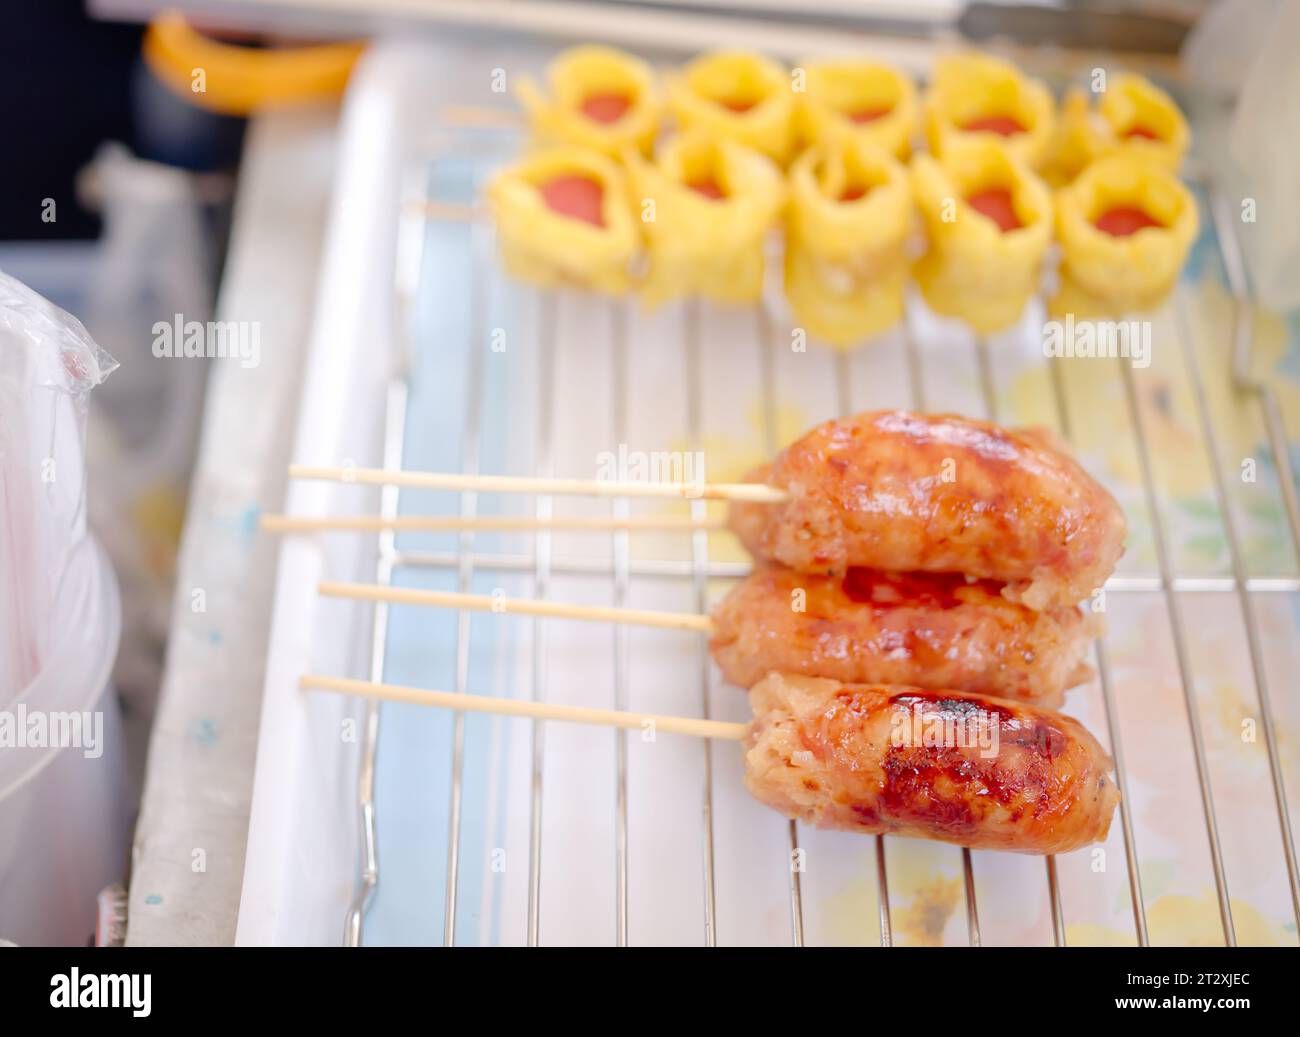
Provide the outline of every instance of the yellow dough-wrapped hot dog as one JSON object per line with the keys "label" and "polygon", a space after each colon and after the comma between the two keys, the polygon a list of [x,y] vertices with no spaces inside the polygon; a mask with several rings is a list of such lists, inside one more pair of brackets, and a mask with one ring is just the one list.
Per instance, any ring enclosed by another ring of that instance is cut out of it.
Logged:
{"label": "yellow dough-wrapped hot dog", "polygon": [[743,52],[717,52],[697,58],[680,71],[666,76],[669,104],[683,130],[704,132],[717,138],[732,140],[762,153],[782,165],[789,159],[794,143],[794,97],[789,77],[781,66],[760,56]]}
{"label": "yellow dough-wrapped hot dog", "polygon": [[1009,63],[987,55],[966,53],[942,58],[935,62],[932,82],[925,101],[925,128],[931,151],[938,156],[943,156],[954,142],[969,139],[1000,139],[1014,156],[1035,167],[1043,161],[1054,134],[1055,106],[1051,94],[1041,82],[1026,76]]}
{"label": "yellow dough-wrapped hot dog", "polygon": [[610,157],[618,157],[628,146],[648,155],[658,131],[662,107],[652,71],[646,63],[620,50],[598,46],[581,46],[564,51],[548,67],[544,89],[525,76],[517,88],[528,113],[533,134],[541,143],[568,144],[600,151]]}
{"label": "yellow dough-wrapped hot dog", "polygon": [[912,192],[906,169],[890,154],[864,142],[841,139],[808,149],[791,167],[785,276],[786,293],[796,322],[814,336],[838,347],[848,347],[892,326],[901,317],[908,264],[903,248],[911,220]]}
{"label": "yellow dough-wrapped hot dog", "polygon": [[639,245],[638,228],[629,207],[627,189],[621,167],[597,152],[569,147],[538,151],[497,173],[486,190],[504,263],[509,274],[544,287],[576,286],[617,295],[630,286],[628,267]]}
{"label": "yellow dough-wrapped hot dog", "polygon": [[875,63],[846,60],[808,63],[804,68],[803,92],[798,95],[798,122],[801,136],[807,144],[816,144],[839,140],[873,145],[904,161],[909,157],[916,120],[916,90],[911,80],[891,67]]}
{"label": "yellow dough-wrapped hot dog", "polygon": [[1052,199],[1046,184],[994,139],[953,141],[941,159],[922,154],[913,161],[912,180],[917,205],[923,217],[930,247],[913,271],[929,307],[943,315],[962,319],[980,333],[991,333],[1015,323],[1038,286],[1043,258],[1050,240],[1052,225]]}
{"label": "yellow dough-wrapped hot dog", "polygon": [[1061,103],[1052,140],[1039,172],[1050,186],[1058,188],[1070,183],[1081,171],[1094,161],[1116,150],[1116,142],[1106,123],[1090,105],[1087,95],[1077,87],[1069,89]]}
{"label": "yellow dough-wrapped hot dog", "polygon": [[1049,306],[1054,315],[1070,313],[1082,317],[1115,316],[1156,306],[1172,289],[1198,231],[1197,207],[1193,196],[1174,174],[1154,161],[1122,152],[1091,164],[1071,185],[1058,193],[1056,224],[1062,251],[1061,288]]}
{"label": "yellow dough-wrapped hot dog", "polygon": [[785,196],[780,172],[768,158],[731,140],[717,139],[697,130],[669,141],[653,163],[628,153],[629,177],[633,203],[639,210],[649,250],[649,269],[642,287],[644,303],[654,305],[680,297],[697,296],[723,303],[754,303],[762,296],[765,237],[779,215]]}
{"label": "yellow dough-wrapped hot dog", "polygon": [[1079,88],[1070,89],[1063,101],[1057,127],[1043,171],[1044,178],[1056,187],[1068,184],[1094,160],[1116,154],[1127,154],[1151,160],[1173,172],[1179,168],[1189,146],[1190,134],[1185,117],[1169,95],[1145,78],[1122,72],[1112,77],[1095,108],[1090,106],[1088,96]]}
{"label": "yellow dough-wrapped hot dog", "polygon": [[1185,117],[1169,95],[1154,84],[1140,76],[1125,73],[1113,75],[1098,104],[1098,111],[1118,143],[1120,150],[1153,160],[1171,170],[1178,169],[1189,146],[1190,132]]}

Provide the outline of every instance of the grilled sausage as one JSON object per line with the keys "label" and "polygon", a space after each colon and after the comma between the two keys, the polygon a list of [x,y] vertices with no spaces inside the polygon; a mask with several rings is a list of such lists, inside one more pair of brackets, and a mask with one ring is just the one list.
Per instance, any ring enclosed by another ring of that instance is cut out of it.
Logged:
{"label": "grilled sausage", "polygon": [[759,568],[735,587],[713,610],[712,654],[727,680],[746,689],[774,670],[852,682],[898,684],[976,692],[1053,707],[1059,705],[1065,689],[1086,678],[1089,671],[1082,661],[1096,629],[1075,606],[1060,606],[1039,613],[1001,597],[1001,584],[942,573],[890,574],[851,567],[843,578],[800,574],[784,567]]}
{"label": "grilled sausage", "polygon": [[791,675],[771,674],[750,691],[754,718],[746,744],[746,785],[755,797],[787,817],[823,828],[934,839],[974,848],[1045,854],[1064,853],[1104,839],[1119,797],[1106,752],[1078,722],[1062,715],[990,697],[880,685],[856,685]]}
{"label": "grilled sausage", "polygon": [[778,504],[734,503],[730,525],[755,558],[782,563],[803,572],[842,575],[851,565],[895,571],[955,572],[1004,582],[1003,596],[1037,610],[1076,603],[1104,583],[1122,552],[1126,525],[1118,504],[1106,490],[1040,432],[1013,432],[992,424],[949,415],[925,415],[886,410],[825,422],[788,447],[749,478],[786,489],[791,499]]}

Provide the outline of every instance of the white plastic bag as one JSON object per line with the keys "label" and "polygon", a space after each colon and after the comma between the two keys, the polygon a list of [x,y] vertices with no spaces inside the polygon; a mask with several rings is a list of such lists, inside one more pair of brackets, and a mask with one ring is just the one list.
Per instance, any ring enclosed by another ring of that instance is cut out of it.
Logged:
{"label": "white plastic bag", "polygon": [[113,358],[98,348],[80,323],[11,277],[0,273],[0,708],[9,705],[49,661],[60,632],[52,627],[55,599],[66,586],[75,553],[85,537],[84,452],[87,393],[117,366]]}
{"label": "white plastic bag", "polygon": [[0,272],[0,937],[23,942],[52,943],[82,942],[93,928],[96,892],[124,871],[128,816],[121,732],[116,699],[109,682],[120,630],[118,591],[110,565],[86,526],[85,434],[88,394],[117,364],[96,346],[79,322],[9,276]]}

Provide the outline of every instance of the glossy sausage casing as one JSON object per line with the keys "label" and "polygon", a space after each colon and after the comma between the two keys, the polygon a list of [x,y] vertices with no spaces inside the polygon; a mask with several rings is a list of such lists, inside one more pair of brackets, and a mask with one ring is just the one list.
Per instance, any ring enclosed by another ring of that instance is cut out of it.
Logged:
{"label": "glossy sausage casing", "polygon": [[712,653],[727,680],[747,689],[774,669],[850,682],[898,684],[984,693],[1050,707],[1059,705],[1065,689],[1088,676],[1083,660],[1097,627],[1076,606],[1059,606],[1039,613],[1003,598],[1000,584],[941,573],[888,574],[852,567],[843,578],[802,574],[780,566],[760,568],[734,587],[713,611]]}
{"label": "glossy sausage casing", "polygon": [[1004,596],[1036,609],[1075,604],[1105,583],[1123,550],[1125,519],[1115,499],[1074,461],[1052,445],[1045,433],[1010,431],[989,423],[948,415],[920,415],[903,411],[870,412],[824,423],[789,446],[750,478],[788,490],[791,500],[777,504],[734,503],[730,525],[755,558],[782,563],[803,572],[842,575],[851,565],[893,571],[953,572],[1005,582]]}
{"label": "glossy sausage casing", "polygon": [[771,674],[750,691],[754,718],[746,745],[746,785],[755,797],[787,817],[822,828],[935,839],[973,848],[1041,854],[1064,853],[1105,839],[1118,796],[1108,755],[1079,722],[1060,714],[985,696],[882,685],[850,685],[827,679]]}

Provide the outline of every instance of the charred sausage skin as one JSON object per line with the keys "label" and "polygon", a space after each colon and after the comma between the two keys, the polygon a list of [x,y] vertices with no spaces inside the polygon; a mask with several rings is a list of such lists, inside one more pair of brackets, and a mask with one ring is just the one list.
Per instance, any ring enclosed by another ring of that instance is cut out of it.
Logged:
{"label": "charred sausage skin", "polygon": [[[1105,839],[1118,796],[1108,755],[1081,724],[1069,717],[988,696],[881,685],[854,685],[828,680],[772,673],[750,691],[754,716],[746,746],[746,785],[755,797],[787,817],[822,828],[933,839],[973,848],[1040,854],[1065,853]],[[980,737],[931,739],[927,731],[985,730]]]}
{"label": "charred sausage skin", "polygon": [[866,413],[822,423],[748,477],[788,490],[790,500],[779,504],[733,503],[730,525],[754,557],[809,573],[841,576],[851,565],[894,571],[952,572],[1005,582],[1004,596],[1036,610],[1077,603],[1105,582],[1122,552],[1125,527],[1122,511],[1110,493],[1040,432],[1018,432],[955,415],[923,415],[897,410]]}

